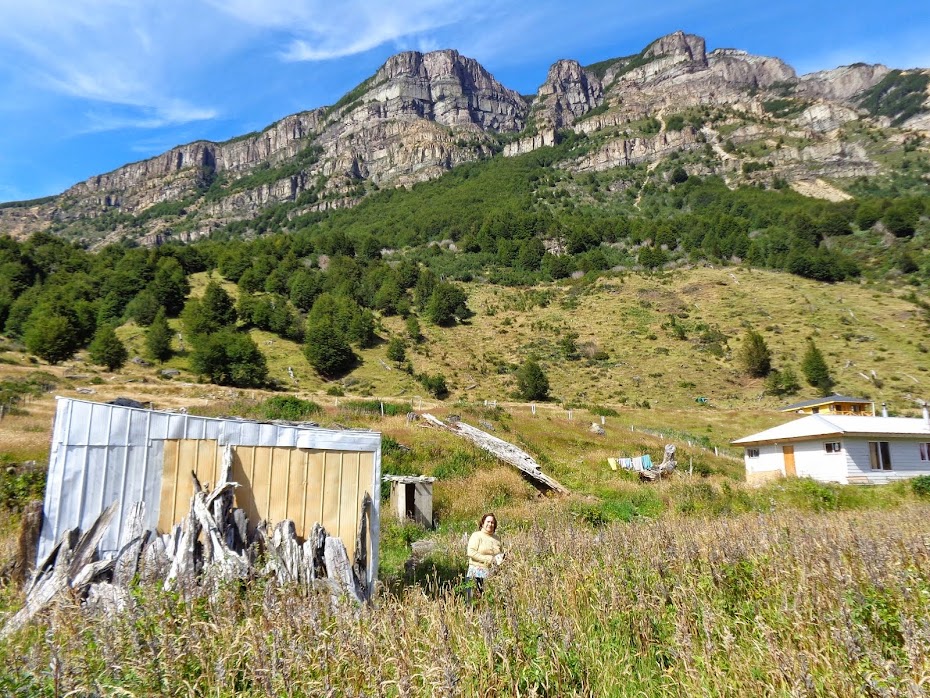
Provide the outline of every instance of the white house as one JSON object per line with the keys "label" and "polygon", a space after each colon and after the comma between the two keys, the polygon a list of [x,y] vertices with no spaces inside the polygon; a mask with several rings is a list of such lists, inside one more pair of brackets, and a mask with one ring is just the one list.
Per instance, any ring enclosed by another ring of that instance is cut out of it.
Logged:
{"label": "white house", "polygon": [[876,484],[923,475],[930,475],[930,422],[925,413],[925,418],[882,417],[815,414],[733,441],[734,445],[743,446],[747,482],[758,483],[784,476],[810,477],[821,481],[848,484]]}

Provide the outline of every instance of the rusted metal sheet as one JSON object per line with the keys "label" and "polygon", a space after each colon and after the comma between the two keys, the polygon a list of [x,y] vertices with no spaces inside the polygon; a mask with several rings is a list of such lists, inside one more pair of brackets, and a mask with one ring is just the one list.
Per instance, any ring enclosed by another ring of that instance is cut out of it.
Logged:
{"label": "rusted metal sheet", "polygon": [[38,558],[45,557],[63,531],[76,526],[86,529],[112,502],[119,502],[114,523],[100,543],[101,554],[114,554],[119,548],[118,534],[135,501],[147,503],[143,528],[167,531],[189,511],[192,488],[190,473],[194,470],[202,484],[218,482],[223,448],[233,446],[233,478],[243,486],[236,494],[236,505],[245,509],[250,521],[293,519],[301,537],[318,521],[353,553],[362,498],[367,490],[373,498],[371,552],[369,556],[369,579],[373,581],[377,567],[377,546],[380,475],[380,433],[350,430],[338,431],[296,424],[264,423],[163,412],[58,397]]}

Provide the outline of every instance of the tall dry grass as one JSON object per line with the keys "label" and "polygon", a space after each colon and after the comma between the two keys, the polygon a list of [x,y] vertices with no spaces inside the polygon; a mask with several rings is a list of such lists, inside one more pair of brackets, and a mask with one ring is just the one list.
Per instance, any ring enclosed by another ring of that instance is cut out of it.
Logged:
{"label": "tall dry grass", "polygon": [[[370,608],[333,607],[327,597],[259,580],[187,603],[153,589],[137,588],[132,609],[113,619],[66,601],[38,624],[1,644],[0,693],[9,695],[334,696],[861,696],[920,696],[930,681],[930,537],[926,525],[930,506],[913,505],[892,511],[818,514],[783,513],[710,520],[668,518],[594,530],[566,520],[548,521],[521,531],[503,531],[509,559],[477,604],[469,605],[453,585],[412,585],[399,595],[381,595]],[[462,565],[461,541],[450,533],[432,559],[438,565]]]}

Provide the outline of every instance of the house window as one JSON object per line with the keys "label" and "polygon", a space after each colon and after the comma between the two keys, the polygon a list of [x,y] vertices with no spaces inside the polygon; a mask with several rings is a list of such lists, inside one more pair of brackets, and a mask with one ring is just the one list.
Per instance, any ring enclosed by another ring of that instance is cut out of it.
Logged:
{"label": "house window", "polygon": [[920,458],[921,461],[930,461],[930,443],[923,442],[919,444]]}
{"label": "house window", "polygon": [[882,441],[880,442],[869,442],[870,462],[872,470],[891,470],[892,466],[890,454],[889,442]]}
{"label": "house window", "polygon": [[746,458],[759,458],[759,448],[746,448]]}
{"label": "house window", "polygon": [[841,442],[826,442],[824,445],[826,453],[831,454],[841,453]]}

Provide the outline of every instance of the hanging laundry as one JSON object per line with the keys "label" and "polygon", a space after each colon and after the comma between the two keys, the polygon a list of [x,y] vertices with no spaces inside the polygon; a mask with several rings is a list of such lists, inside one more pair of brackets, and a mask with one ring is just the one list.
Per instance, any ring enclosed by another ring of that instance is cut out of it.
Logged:
{"label": "hanging laundry", "polygon": [[652,460],[650,455],[646,454],[641,457],[642,463],[642,470],[652,470],[653,466]]}

